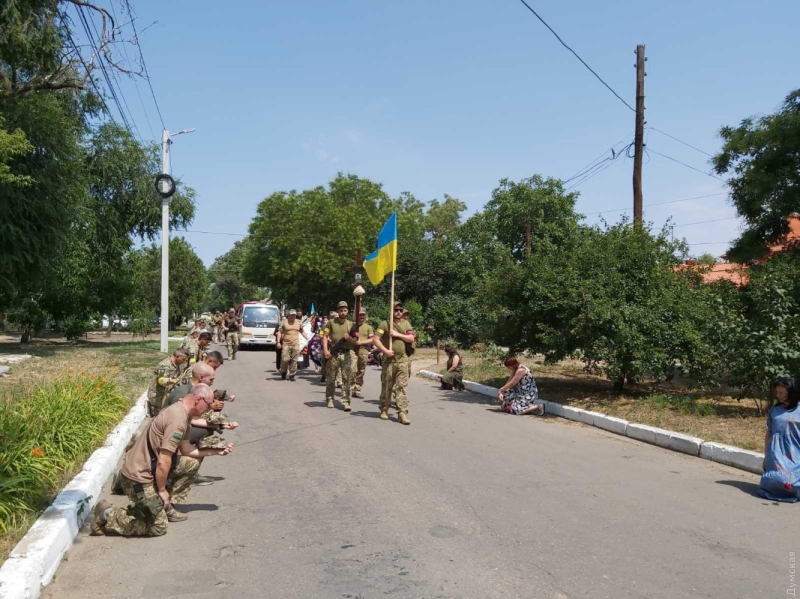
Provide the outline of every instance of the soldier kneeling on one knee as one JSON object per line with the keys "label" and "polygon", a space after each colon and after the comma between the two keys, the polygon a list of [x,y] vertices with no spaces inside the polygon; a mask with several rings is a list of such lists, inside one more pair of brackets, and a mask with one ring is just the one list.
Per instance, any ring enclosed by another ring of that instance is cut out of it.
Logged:
{"label": "soldier kneeling on one knee", "polygon": [[198,384],[191,388],[188,394],[175,404],[161,411],[150,423],[147,429],[126,453],[121,473],[121,486],[132,503],[126,508],[115,507],[107,501],[101,500],[95,508],[95,517],[90,529],[93,535],[101,535],[111,531],[123,536],[160,536],[166,533],[168,521],[174,522],[185,520],[187,516],[176,510],[172,503],[172,496],[187,492],[199,466],[199,460],[206,457],[231,454],[233,447],[232,443],[217,449],[201,449],[192,445],[189,439],[185,437],[192,420],[199,417],[212,406],[213,396],[211,388],[205,384]]}

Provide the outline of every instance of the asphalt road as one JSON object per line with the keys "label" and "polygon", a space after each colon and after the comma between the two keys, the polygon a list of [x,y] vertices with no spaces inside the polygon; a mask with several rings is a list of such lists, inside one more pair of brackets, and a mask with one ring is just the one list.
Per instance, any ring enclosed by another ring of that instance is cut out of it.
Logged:
{"label": "asphalt road", "polygon": [[365,400],[355,400],[352,414],[325,408],[324,389],[312,373],[303,373],[294,384],[275,377],[273,353],[240,351],[238,361],[226,363],[217,375],[218,386],[238,395],[228,411],[243,427],[226,437],[238,445],[232,456],[206,459],[202,473],[221,478],[213,485],[191,490],[188,521],[170,524],[167,536],[151,539],[90,537],[86,527],[43,596],[51,598],[168,597],[370,599],[382,596],[420,598],[616,598],[783,597],[790,586],[790,552],[800,552],[800,512],[796,506],[774,504],[753,496],[758,477],[555,418],[516,417],[502,414],[483,396],[440,391],[427,381],[416,378],[409,385],[411,427],[377,419],[378,371],[368,371]]}

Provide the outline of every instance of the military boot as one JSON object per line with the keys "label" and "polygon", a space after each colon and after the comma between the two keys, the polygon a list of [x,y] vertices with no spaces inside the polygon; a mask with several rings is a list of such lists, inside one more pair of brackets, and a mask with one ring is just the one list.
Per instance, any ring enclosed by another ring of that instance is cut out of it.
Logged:
{"label": "military boot", "polygon": [[328,399],[330,400],[327,400],[327,408],[334,408],[334,403],[332,399]]}
{"label": "military boot", "polygon": [[398,422],[399,422],[404,425],[410,425],[411,423],[407,416],[405,412],[401,412],[399,413],[398,414]]}
{"label": "military boot", "polygon": [[170,505],[165,511],[169,522],[180,522],[184,521],[188,519],[188,515],[180,512],[176,510],[174,506]]}
{"label": "military boot", "polygon": [[90,536],[101,536],[105,534],[105,530],[104,528],[106,523],[105,514],[106,510],[112,507],[111,503],[105,500],[99,501],[94,510],[94,518],[90,528]]}
{"label": "military boot", "polygon": [[351,407],[349,403],[344,403],[343,405],[343,409],[345,412],[349,412],[351,411]]}
{"label": "military boot", "polygon": [[386,410],[381,410],[379,418],[382,420],[389,420],[389,418],[388,414]]}

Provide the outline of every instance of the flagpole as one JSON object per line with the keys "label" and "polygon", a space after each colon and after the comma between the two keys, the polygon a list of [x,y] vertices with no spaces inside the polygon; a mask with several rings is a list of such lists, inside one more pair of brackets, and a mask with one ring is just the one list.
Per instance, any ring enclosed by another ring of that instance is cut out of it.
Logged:
{"label": "flagpole", "polygon": [[393,331],[394,321],[393,315],[394,313],[394,307],[395,285],[395,272],[393,269],[392,273],[390,299],[389,329],[389,339],[390,345],[387,349],[391,350],[393,345],[392,340],[391,331]]}

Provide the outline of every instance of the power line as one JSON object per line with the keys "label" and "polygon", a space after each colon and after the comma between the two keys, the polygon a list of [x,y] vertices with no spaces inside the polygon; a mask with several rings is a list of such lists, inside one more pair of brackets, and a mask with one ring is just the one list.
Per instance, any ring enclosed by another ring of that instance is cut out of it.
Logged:
{"label": "power line", "polygon": [[664,154],[656,151],[651,148],[648,148],[649,151],[690,169],[720,181],[724,181],[723,179],[717,176],[707,172],[701,170],[680,161]]}
{"label": "power line", "polygon": [[685,244],[691,246],[706,245],[713,245],[726,244],[730,244],[734,242],[732,241],[720,241],[716,242],[709,242],[689,243]]}
{"label": "power line", "polygon": [[724,221],[731,220],[739,218],[738,216],[731,216],[733,217],[728,217],[709,220],[680,224],[673,225],[673,228],[689,226],[701,224],[704,224]]}
{"label": "power line", "polygon": [[648,126],[647,128],[650,130],[654,130],[676,141],[712,158],[714,157],[707,152],[694,146],[671,135],[654,127]]}
{"label": "power line", "polygon": [[[681,199],[655,203],[644,204],[643,207],[647,207],[663,205],[695,200],[718,196],[722,195],[726,195],[727,192],[719,192],[717,193]],[[621,212],[631,210],[631,207],[625,207],[627,208],[611,209],[588,213],[585,216],[615,212]]]}
{"label": "power line", "polygon": [[131,19],[131,23],[134,33],[134,42],[138,48],[144,73],[149,86],[154,103],[163,129],[166,129],[163,117],[158,104],[144,56],[139,40],[135,24],[135,19],[130,4],[129,0],[124,0],[124,4]]}
{"label": "power line", "polygon": [[[133,129],[135,129],[139,139],[141,141],[142,137],[126,99],[121,86],[116,70],[113,65],[109,63],[111,67],[111,75],[119,88],[119,98],[120,96],[128,114],[128,122],[133,124]],[[98,31],[97,26],[92,16],[88,17],[96,36],[102,43],[102,37]],[[98,61],[102,64],[102,62],[105,57],[105,52],[97,54]],[[133,135],[132,130],[131,133]]]}
{"label": "power line", "polygon": [[[613,160],[618,155],[614,149],[628,138],[627,136],[614,144],[609,150],[604,151],[587,165],[581,169],[575,174],[568,178],[562,181],[563,185],[571,181],[582,176],[592,168],[603,162],[609,160],[608,156],[602,160],[599,159],[603,158],[610,150]],[[618,153],[622,153],[623,149]]]}
{"label": "power line", "polygon": [[524,0],[520,0],[537,19],[557,38],[559,42],[575,56],[600,82],[616,97],[627,107],[632,111],[635,112],[637,111],[629,104],[607,83],[567,44],[563,40],[549,24]]}
{"label": "power line", "polygon": [[[156,138],[150,119],[138,86],[137,77],[135,76],[130,77],[133,81],[135,89],[137,95],[150,131],[152,139],[155,140]],[[125,43],[123,43],[122,46],[126,61],[130,64],[131,62]],[[111,3],[111,7],[115,20],[119,21],[113,0]]]}
{"label": "power line", "polygon": [[[550,31],[562,45],[574,55],[602,84],[621,102],[629,109],[635,113],[638,111],[625,100],[595,71],[590,67],[582,57],[565,42],[559,35],[525,0],[519,0],[549,31]],[[653,127],[649,127],[677,141],[709,156],[712,156],[696,147],[673,136]]]}

